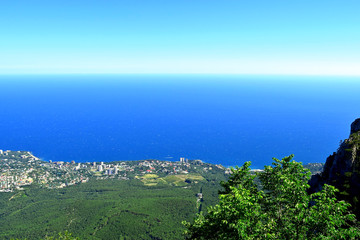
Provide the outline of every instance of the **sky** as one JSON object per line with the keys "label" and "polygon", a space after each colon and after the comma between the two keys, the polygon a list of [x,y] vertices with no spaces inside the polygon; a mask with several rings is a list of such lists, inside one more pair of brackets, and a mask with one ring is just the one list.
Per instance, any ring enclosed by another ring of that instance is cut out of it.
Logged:
{"label": "sky", "polygon": [[360,76],[360,1],[356,0],[272,0],[254,0],[250,1],[236,0],[183,0],[177,1],[161,0],[60,0],[1,0],[0,5],[0,74],[95,73],[185,73],[234,74],[337,75]]}

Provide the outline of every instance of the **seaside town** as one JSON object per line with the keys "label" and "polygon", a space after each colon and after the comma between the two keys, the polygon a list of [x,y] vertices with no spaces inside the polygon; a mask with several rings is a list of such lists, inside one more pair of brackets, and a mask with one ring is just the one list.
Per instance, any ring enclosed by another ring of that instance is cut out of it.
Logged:
{"label": "seaside town", "polygon": [[[25,186],[29,185],[52,189],[57,188],[62,188],[77,184],[86,183],[91,179],[96,180],[102,180],[111,179],[124,180],[137,179],[147,186],[152,186],[160,184],[167,184],[185,187],[189,184],[204,181],[216,180],[219,176],[228,176],[231,172],[231,168],[226,168],[219,164],[212,164],[206,163],[200,160],[192,160],[182,157],[177,161],[143,160],[136,161],[92,162],[78,163],[74,161],[69,162],[61,161],[44,161],[38,158],[28,151],[22,151],[0,150],[0,192],[11,192],[15,190],[23,190]],[[322,170],[324,164],[320,163],[311,163],[304,166],[310,169],[313,174],[318,173]],[[263,170],[253,169],[252,172],[258,172]]]}
{"label": "seaside town", "polygon": [[[34,185],[45,188],[62,188],[73,185],[87,182],[90,179],[102,180],[107,179],[116,179],[120,180],[139,179],[146,185],[150,186],[158,184],[160,182],[170,182],[174,185],[178,186],[185,185],[190,182],[202,181],[204,173],[213,173],[230,174],[230,169],[225,168],[221,165],[217,165],[205,163],[200,160],[190,160],[183,158],[176,162],[155,160],[127,161],[120,161],[107,163],[101,162],[95,162],[77,163],[74,161],[69,162],[59,161],[51,161],[46,162],[36,157],[31,153],[27,151],[20,151],[0,150],[0,192],[10,192],[16,190],[22,190],[25,186]],[[169,180],[171,175],[176,175],[175,179]]]}

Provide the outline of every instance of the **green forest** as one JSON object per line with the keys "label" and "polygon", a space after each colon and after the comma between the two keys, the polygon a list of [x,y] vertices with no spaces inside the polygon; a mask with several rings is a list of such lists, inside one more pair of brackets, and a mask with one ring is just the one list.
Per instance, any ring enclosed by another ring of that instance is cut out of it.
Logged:
{"label": "green forest", "polygon": [[[84,239],[181,239],[184,228],[180,221],[186,220],[191,221],[199,211],[217,202],[217,193],[220,186],[213,181],[205,180],[196,184],[189,184],[185,187],[179,187],[165,184],[153,186],[147,186],[139,179],[125,181],[113,180],[90,180],[89,182],[60,189],[43,189],[35,186],[31,186],[22,191],[13,192],[0,194],[0,239],[20,238],[25,239],[38,239],[48,237],[57,236],[59,232],[69,231],[73,236]],[[197,195],[201,191],[203,198],[199,202]]]}
{"label": "green forest", "polygon": [[[192,222],[200,211],[206,215],[208,207],[219,203],[219,192],[222,188],[220,183],[228,180],[229,175],[220,170],[204,171],[200,175],[190,174],[186,178],[181,175],[172,175],[162,178],[157,177],[153,174],[144,175],[144,177],[127,180],[109,179],[98,180],[93,178],[88,182],[59,189],[51,189],[43,188],[35,184],[25,187],[24,190],[11,192],[1,192],[0,197],[0,239],[68,239],[66,233],[70,233],[73,238],[85,239],[183,239],[186,228],[181,222]],[[311,170],[316,172],[320,169],[318,165],[307,165]]]}

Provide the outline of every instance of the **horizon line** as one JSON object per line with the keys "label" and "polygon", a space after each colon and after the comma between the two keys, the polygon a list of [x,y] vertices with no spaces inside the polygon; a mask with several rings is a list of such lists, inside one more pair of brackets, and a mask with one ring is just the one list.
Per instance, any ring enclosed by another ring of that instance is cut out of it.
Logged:
{"label": "horizon line", "polygon": [[204,73],[181,73],[151,72],[146,73],[146,72],[139,73],[133,72],[120,72],[116,73],[104,72],[95,72],[91,73],[83,72],[48,72],[50,73],[41,72],[33,73],[35,72],[21,73],[1,73],[0,71],[0,76],[22,76],[26,75],[30,76],[30,75],[34,76],[39,75],[39,76],[54,75],[165,75],[191,75],[204,76],[208,75],[217,76],[261,76],[266,77],[264,76],[273,77],[338,77],[355,78],[360,77],[360,74],[350,75],[352,74],[305,74],[307,73],[301,74],[297,74],[275,73],[267,73],[269,74],[263,73]]}

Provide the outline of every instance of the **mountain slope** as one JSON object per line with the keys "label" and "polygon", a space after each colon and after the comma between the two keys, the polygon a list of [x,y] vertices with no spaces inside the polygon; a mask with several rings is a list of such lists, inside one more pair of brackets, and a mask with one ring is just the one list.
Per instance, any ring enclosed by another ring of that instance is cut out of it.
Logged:
{"label": "mountain slope", "polygon": [[315,192],[320,190],[324,184],[332,185],[339,189],[339,198],[347,201],[352,204],[355,214],[360,218],[360,145],[360,117],[351,124],[351,129],[349,138],[342,141],[337,151],[330,155],[327,159],[322,173],[314,175],[310,180],[311,192]]}

